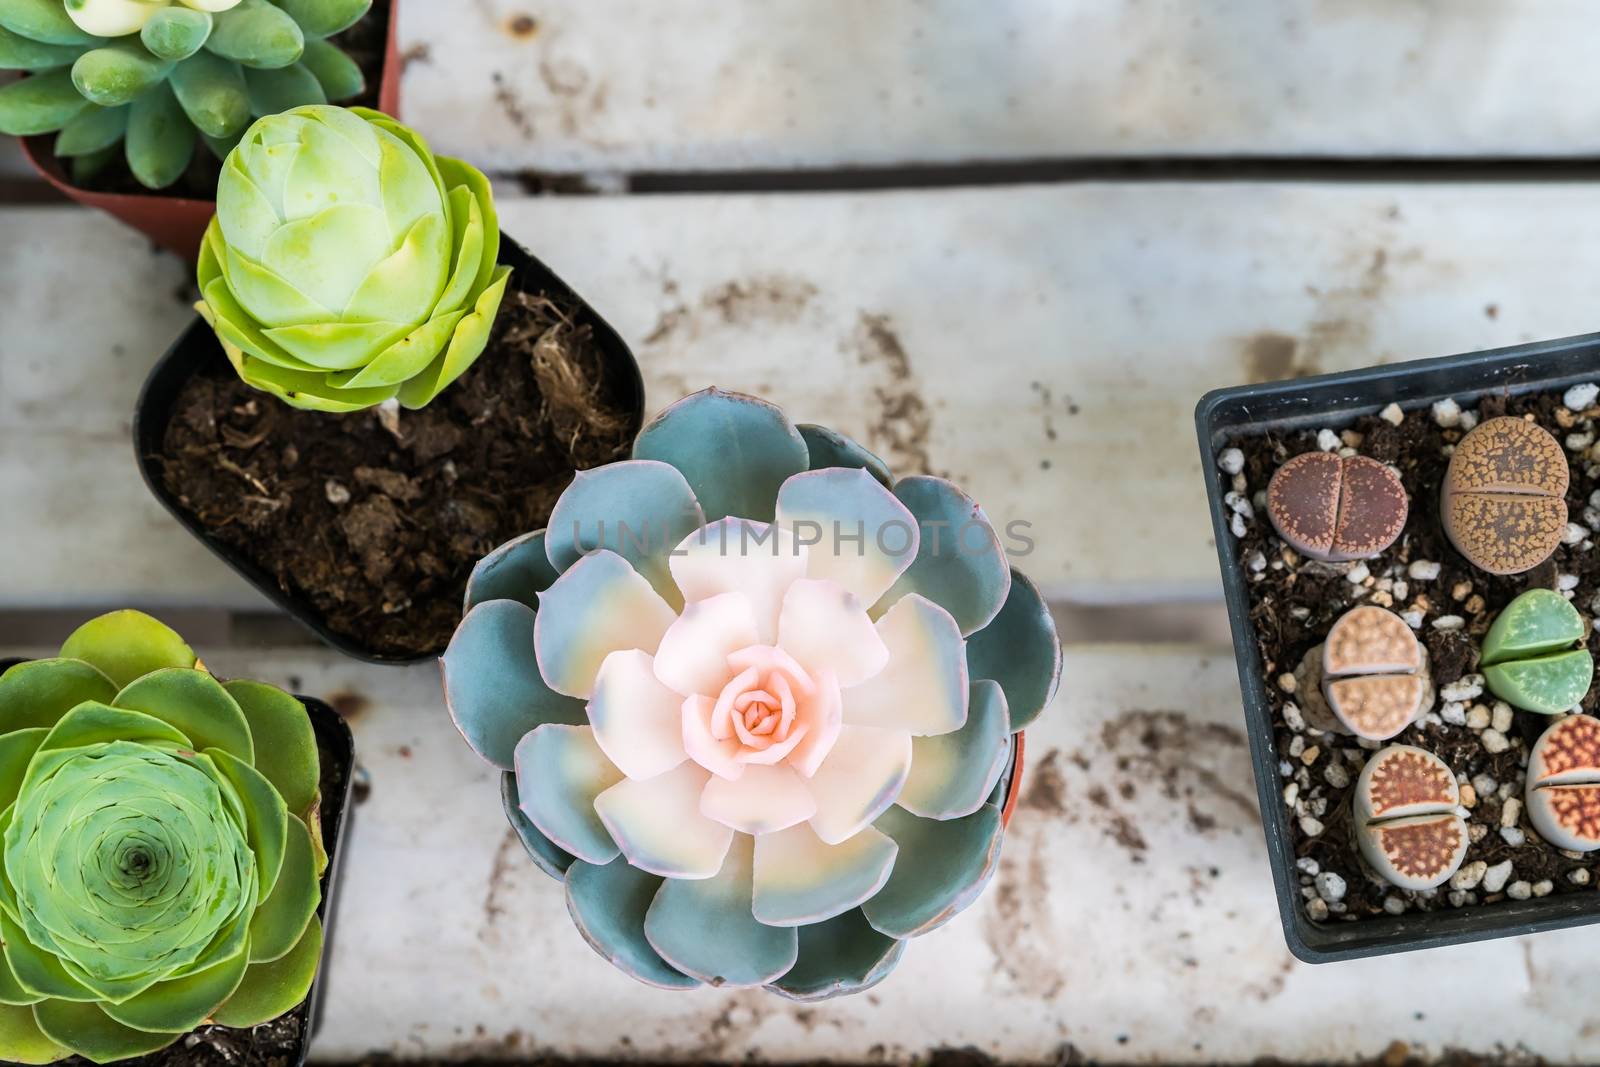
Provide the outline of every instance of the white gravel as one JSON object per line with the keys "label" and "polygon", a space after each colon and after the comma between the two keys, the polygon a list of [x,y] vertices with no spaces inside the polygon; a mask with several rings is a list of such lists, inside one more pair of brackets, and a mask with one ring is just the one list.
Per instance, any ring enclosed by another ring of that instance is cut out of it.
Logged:
{"label": "white gravel", "polygon": [[1483,879],[1487,871],[1488,865],[1483,861],[1475,861],[1465,865],[1452,876],[1449,883],[1453,890],[1464,891],[1476,888]]}
{"label": "white gravel", "polygon": [[1454,702],[1470,702],[1483,694],[1485,681],[1482,674],[1467,674],[1455,682],[1441,688],[1439,694],[1441,699]]}
{"label": "white gravel", "polygon": [[1449,632],[1458,631],[1464,628],[1465,620],[1460,615],[1442,615],[1434,619],[1432,624],[1435,629],[1442,632]]}
{"label": "white gravel", "polygon": [[1323,452],[1333,452],[1339,450],[1343,443],[1339,435],[1329,428],[1320,429],[1317,436],[1317,447]]}
{"label": "white gravel", "polygon": [[1432,581],[1437,579],[1441,571],[1441,564],[1437,562],[1424,560],[1417,560],[1410,563],[1407,569],[1408,577],[1413,580],[1424,581]]}
{"label": "white gravel", "polygon": [[1516,826],[1520,818],[1522,806],[1522,802],[1518,797],[1506,798],[1502,806],[1500,820],[1501,827],[1508,828]]}
{"label": "white gravel", "polygon": [[1394,426],[1398,426],[1404,421],[1404,413],[1398,404],[1392,402],[1379,412],[1379,417],[1384,421],[1389,423]]}
{"label": "white gravel", "polygon": [[1459,426],[1461,419],[1461,410],[1455,399],[1447,398],[1433,403],[1431,410],[1435,422],[1442,428],[1451,428]]}
{"label": "white gravel", "polygon": [[1503,890],[1507,884],[1513,871],[1513,861],[1507,860],[1493,866],[1488,867],[1484,873],[1481,884],[1486,893],[1497,893]]}
{"label": "white gravel", "polygon": [[1501,827],[1500,835],[1507,844],[1513,847],[1520,847],[1526,843],[1526,836],[1524,831],[1515,826]]}
{"label": "white gravel", "polygon": [[1402,898],[1395,896],[1387,896],[1383,902],[1383,908],[1388,914],[1395,915],[1399,915],[1404,913],[1406,909],[1406,904]]}
{"label": "white gravel", "polygon": [[1325,826],[1320,820],[1310,815],[1300,817],[1299,824],[1302,831],[1307,837],[1318,837],[1324,832]]}
{"label": "white gravel", "polygon": [[1563,403],[1566,408],[1575,412],[1582,411],[1594,405],[1596,401],[1600,396],[1600,386],[1591,382],[1573,386],[1566,390],[1563,396]]}
{"label": "white gravel", "polygon": [[1218,467],[1230,476],[1239,474],[1244,470],[1245,458],[1242,450],[1236,447],[1232,447],[1222,451],[1218,458]]}
{"label": "white gravel", "polygon": [[1528,900],[1532,895],[1532,887],[1529,882],[1520,880],[1510,884],[1506,891],[1509,898],[1517,900]]}
{"label": "white gravel", "polygon": [[1510,747],[1510,743],[1506,736],[1500,731],[1490,728],[1480,735],[1482,747],[1491,754],[1498,754],[1504,752]]}
{"label": "white gravel", "polygon": [[1330,904],[1341,901],[1345,896],[1347,889],[1346,881],[1339,875],[1330,871],[1325,871],[1315,876],[1315,885],[1319,896]]}
{"label": "white gravel", "polygon": [[1514,712],[1510,705],[1503,701],[1497,701],[1493,708],[1492,717],[1492,725],[1494,729],[1502,733],[1508,733],[1512,728],[1514,721]]}

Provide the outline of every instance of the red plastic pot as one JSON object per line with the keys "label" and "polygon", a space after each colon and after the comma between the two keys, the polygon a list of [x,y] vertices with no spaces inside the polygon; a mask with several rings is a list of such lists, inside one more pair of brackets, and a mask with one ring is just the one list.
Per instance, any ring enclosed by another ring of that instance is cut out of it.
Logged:
{"label": "red plastic pot", "polygon": [[[190,263],[197,260],[204,232],[215,212],[215,199],[199,200],[157,194],[116,194],[91,191],[74,185],[52,149],[54,134],[20,138],[23,154],[43,178],[69,199],[110,215],[147,236],[157,246],[176,253]],[[390,0],[384,60],[380,77],[378,104],[380,111],[399,117],[401,65],[399,61],[397,33],[401,0]]]}

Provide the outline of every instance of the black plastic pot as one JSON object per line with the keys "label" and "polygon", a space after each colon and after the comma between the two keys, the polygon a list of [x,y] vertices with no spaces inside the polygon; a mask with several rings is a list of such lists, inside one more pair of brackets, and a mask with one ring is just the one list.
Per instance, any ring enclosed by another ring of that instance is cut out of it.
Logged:
{"label": "black plastic pot", "polygon": [[1204,396],[1196,410],[1198,437],[1241,686],[1247,732],[1282,925],[1290,951],[1303,962],[1322,963],[1600,923],[1600,893],[1572,894],[1442,911],[1317,924],[1302,911],[1288,811],[1281,799],[1269,693],[1252,628],[1246,575],[1236,552],[1223,495],[1230,490],[1216,464],[1217,453],[1231,442],[1270,431],[1342,426],[1395,402],[1409,411],[1448,397],[1469,406],[1482,396],[1546,392],[1600,379],[1600,333],[1583,336],[1295,380],[1217,390]]}
{"label": "black plastic pot", "polygon": [[[388,656],[329,629],[322,615],[307,598],[282,588],[270,573],[214,538],[164,484],[157,460],[182,387],[202,368],[227,359],[210,326],[197,317],[150,372],[140,394],[131,427],[139,470],[151,492],[188,532],[255,588],[333,648],[352,657],[369,663],[404,665],[428,660],[444,652],[443,647],[411,657]],[[503,232],[500,262],[513,267],[512,286],[527,292],[545,292],[576,307],[578,320],[589,327],[605,359],[605,372],[631,414],[630,437],[642,427],[645,401],[644,384],[637,360],[619,334],[554,272]]]}
{"label": "black plastic pot", "polygon": [[[323,775],[321,815],[323,840],[330,862],[322,880],[322,899],[317,913],[324,930],[322,962],[305,1002],[293,1011],[304,1014],[301,1036],[288,1062],[293,1067],[304,1067],[321,1020],[326,981],[326,964],[331,957],[336,913],[335,897],[344,861],[343,843],[349,831],[352,793],[355,775],[355,752],[353,735],[347,723],[332,707],[313,697],[296,695],[306,708],[315,732]],[[0,659],[0,674],[26,660],[18,658]],[[162,1054],[157,1053],[140,1061],[160,1065]]]}

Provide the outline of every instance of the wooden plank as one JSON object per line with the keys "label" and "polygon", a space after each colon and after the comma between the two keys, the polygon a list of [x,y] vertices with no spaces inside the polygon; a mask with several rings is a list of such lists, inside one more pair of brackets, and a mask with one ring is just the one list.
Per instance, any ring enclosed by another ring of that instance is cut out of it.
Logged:
{"label": "wooden plank", "polygon": [[[500,814],[494,774],[466,750],[442,711],[434,670],[366,667],[323,652],[220,651],[201,646],[213,668],[335,698],[349,711],[372,792],[357,810],[346,862],[319,1061],[338,1062],[377,1052],[405,1056],[533,1055],[762,1062],[859,1061],[880,1054],[893,1063],[940,1046],[972,1046],[1012,1062],[1054,1062],[1068,1048],[1099,1062],[1350,1061],[1377,1056],[1394,1040],[1437,1053],[1441,1044],[1484,1053],[1514,1046],[1555,1063],[1589,1058],[1600,1009],[1585,991],[1600,933],[1591,929],[1317,968],[1293,962],[1281,939],[1253,794],[1231,657],[1226,650],[1186,646],[1084,646],[1068,648],[1062,696],[1029,733],[1027,784],[996,880],[973,908],[910,947],[898,971],[869,996],[806,1006],[751,991],[660,992],[636,985],[596,957],[568,922],[560,886],[529,864]],[[597,1026],[596,1004],[614,1024]]]}
{"label": "wooden plank", "polygon": [[[1035,549],[1019,561],[1056,600],[1144,603],[1216,596],[1217,572],[1191,425],[1193,403],[1212,386],[1580,333],[1596,326],[1589,279],[1600,226],[1600,198],[1586,185],[1285,185],[1081,185],[883,194],[501,200],[503,224],[569,279],[635,344],[654,409],[710,383],[771,396],[799,420],[824,422],[860,437],[900,468],[948,472],[983,502],[996,523],[1028,522]],[[121,602],[254,606],[260,602],[163,517],[135,476],[123,429],[144,371],[187,318],[175,295],[182,271],[107,220],[65,208],[0,211],[0,233],[53,254],[0,261],[0,323],[46,321],[46,327],[10,329],[0,359],[0,494],[16,549],[0,558],[0,605]]]}
{"label": "wooden plank", "polygon": [[1592,57],[1600,45],[1600,27],[1584,0],[1399,4],[1363,0],[1196,4],[1179,0],[944,0],[680,1],[669,6],[644,0],[493,0],[445,4],[414,1],[404,6],[405,113],[443,148],[505,171],[607,172],[814,168],[1096,157],[1212,155],[1456,156],[1593,155],[1600,135],[1586,105],[1600,87]]}

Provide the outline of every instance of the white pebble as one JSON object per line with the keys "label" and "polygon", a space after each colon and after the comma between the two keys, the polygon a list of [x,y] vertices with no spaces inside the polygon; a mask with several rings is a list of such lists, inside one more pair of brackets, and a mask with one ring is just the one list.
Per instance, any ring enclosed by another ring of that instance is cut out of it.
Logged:
{"label": "white pebble", "polygon": [[1236,475],[1242,472],[1245,462],[1243,451],[1235,446],[1222,451],[1218,458],[1218,465],[1220,469],[1229,475]]}
{"label": "white pebble", "polygon": [[1516,826],[1520,818],[1522,802],[1519,798],[1510,797],[1503,802],[1500,819],[1500,825],[1504,828],[1512,828]]}
{"label": "white pebble", "polygon": [[1579,578],[1577,575],[1564,573],[1558,575],[1557,584],[1558,591],[1569,592],[1575,590],[1579,583]]}
{"label": "white pebble", "polygon": [[1325,901],[1332,903],[1342,900],[1345,895],[1347,887],[1345,880],[1339,875],[1330,871],[1324,871],[1315,876],[1315,883],[1318,894]]}
{"label": "white pebble", "polygon": [[1586,452],[1595,442],[1595,433],[1590,431],[1568,433],[1565,438],[1565,446],[1570,451],[1578,453]]}
{"label": "white pebble", "polygon": [[1479,796],[1487,798],[1495,793],[1498,787],[1497,781],[1491,776],[1487,774],[1479,774],[1472,778],[1471,783]]}
{"label": "white pebble", "polygon": [[1480,674],[1469,674],[1446,686],[1442,687],[1439,694],[1442,699],[1449,701],[1471,702],[1483,693],[1484,685],[1484,676]]}
{"label": "white pebble", "polygon": [[1593,406],[1600,395],[1600,385],[1592,383],[1586,383],[1573,386],[1567,389],[1563,396],[1563,404],[1570,411],[1579,412]]}
{"label": "white pebble", "polygon": [[1407,569],[1408,577],[1414,580],[1423,581],[1431,581],[1437,579],[1441,571],[1441,563],[1421,559],[1410,563]]}
{"label": "white pebble", "polygon": [[1520,880],[1510,884],[1507,888],[1507,896],[1516,900],[1528,900],[1532,895],[1532,887],[1529,882]]}
{"label": "white pebble", "polygon": [[1465,622],[1463,617],[1456,615],[1444,615],[1435,619],[1432,624],[1434,629],[1444,632],[1458,631],[1464,628]]}
{"label": "white pebble", "polygon": [[1513,847],[1522,847],[1526,842],[1526,833],[1517,826],[1502,827],[1500,835],[1507,844]]}
{"label": "white pebble", "polygon": [[1504,889],[1513,871],[1513,863],[1509,859],[1498,864],[1487,868],[1482,879],[1482,887],[1486,893],[1497,893]]}
{"label": "white pebble", "polygon": [[1225,495],[1224,502],[1234,513],[1241,515],[1248,519],[1254,519],[1255,511],[1251,501],[1244,495],[1234,492],[1230,492]]}
{"label": "white pebble", "polygon": [[1230,523],[1230,529],[1234,536],[1241,539],[1247,535],[1248,531],[1248,524],[1242,515],[1235,513],[1232,517]]}
{"label": "white pebble", "polygon": [[1504,733],[1491,728],[1480,734],[1482,747],[1491,754],[1498,754],[1505,751],[1511,746]]}
{"label": "white pebble", "polygon": [[1318,861],[1311,857],[1301,857],[1296,860],[1296,867],[1302,873],[1308,876],[1314,877],[1320,873],[1320,865]]}
{"label": "white pebble", "polygon": [[1483,861],[1475,861],[1461,867],[1451,878],[1449,884],[1452,889],[1458,891],[1464,891],[1476,888],[1483,879],[1488,867],[1487,863]]}
{"label": "white pebble", "polygon": [[1544,897],[1553,892],[1554,888],[1553,882],[1547,879],[1534,884],[1532,888],[1533,895],[1536,897]]}
{"label": "white pebble", "polygon": [[1309,901],[1306,906],[1307,915],[1312,921],[1321,922],[1328,918],[1329,911],[1328,904],[1319,897]]}
{"label": "white pebble", "polygon": [[1459,428],[1464,431],[1470,431],[1478,425],[1479,417],[1477,411],[1467,410],[1461,412],[1459,423]]}
{"label": "white pebble", "polygon": [[1265,571],[1267,567],[1267,560],[1263,552],[1256,550],[1247,558],[1247,568],[1253,573],[1260,573]]}
{"label": "white pebble", "polygon": [[1299,797],[1300,787],[1297,782],[1290,782],[1285,787],[1283,791],[1283,800],[1286,806],[1291,808],[1295,807]]}
{"label": "white pebble", "polygon": [[1365,562],[1357,562],[1345,575],[1346,580],[1353,585],[1362,585],[1370,576],[1370,570]]}
{"label": "white pebble", "polygon": [[1393,583],[1392,590],[1392,594],[1397,601],[1403,601],[1407,599],[1409,592],[1409,587],[1405,581],[1397,580]]}
{"label": "white pebble", "polygon": [[1457,726],[1464,725],[1469,725],[1466,712],[1466,706],[1459,702],[1452,702],[1444,704],[1440,709],[1439,716],[1444,723]]}
{"label": "white pebble", "polygon": [[1424,619],[1424,613],[1419,610],[1413,609],[1402,613],[1401,617],[1411,629],[1416,630],[1421,629]]}
{"label": "white pebble", "polygon": [[1582,886],[1589,885],[1591,878],[1590,871],[1584,868],[1579,868],[1568,873],[1568,881],[1575,885]]}
{"label": "white pebble", "polygon": [[1491,724],[1491,719],[1489,710],[1481,705],[1474,705],[1468,712],[1465,719],[1465,725],[1476,731],[1481,731],[1488,728]]}
{"label": "white pebble", "polygon": [[1317,448],[1324,452],[1332,452],[1338,450],[1342,445],[1342,441],[1338,434],[1327,428],[1319,430],[1317,437]]}
{"label": "white pebble", "polygon": [[1350,782],[1349,772],[1341,765],[1337,763],[1330,763],[1323,772],[1323,776],[1328,785],[1336,789],[1343,789],[1349,786]]}
{"label": "white pebble", "polygon": [[1307,726],[1301,711],[1295,703],[1287,702],[1283,705],[1282,714],[1286,726],[1296,733],[1303,732]]}
{"label": "white pebble", "polygon": [[1386,913],[1393,915],[1398,915],[1403,914],[1406,909],[1405,903],[1400,897],[1394,896],[1387,896],[1383,902],[1383,908]]}
{"label": "white pebble", "polygon": [[1379,417],[1383,420],[1395,426],[1399,426],[1403,421],[1404,417],[1404,413],[1398,404],[1391,402],[1379,413]]}
{"label": "white pebble", "polygon": [[1507,733],[1512,728],[1514,720],[1514,714],[1510,705],[1503,701],[1497,701],[1493,709],[1492,727],[1502,733]]}
{"label": "white pebble", "polygon": [[1461,420],[1461,410],[1455,399],[1448,398],[1435,402],[1432,406],[1432,415],[1437,425],[1443,428],[1450,428],[1458,426]]}
{"label": "white pebble", "polygon": [[351,493],[345,486],[333,479],[328,479],[325,483],[325,495],[328,502],[337,506],[341,506],[349,502],[351,498]]}
{"label": "white pebble", "polygon": [[1305,815],[1298,821],[1302,832],[1309,837],[1318,837],[1324,832],[1325,826],[1321,821],[1311,815]]}

